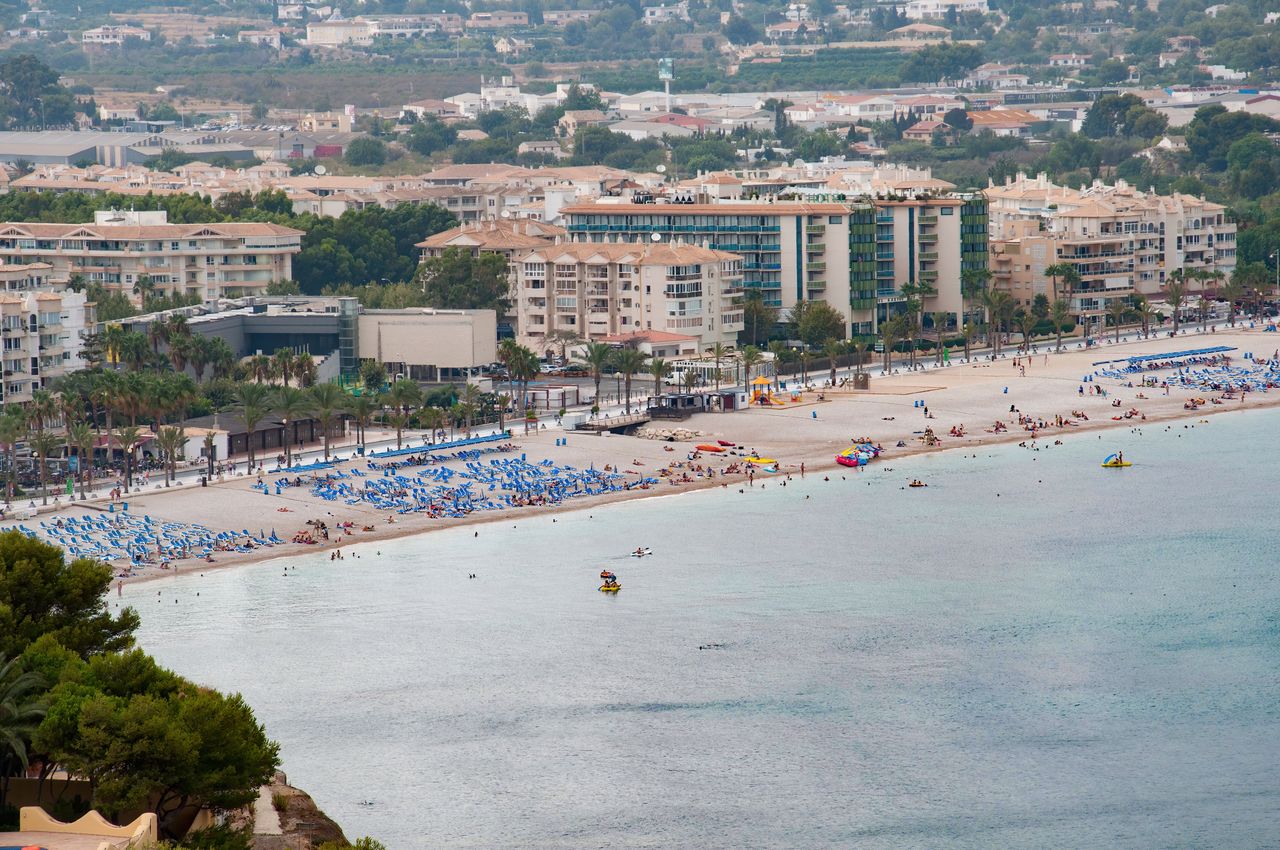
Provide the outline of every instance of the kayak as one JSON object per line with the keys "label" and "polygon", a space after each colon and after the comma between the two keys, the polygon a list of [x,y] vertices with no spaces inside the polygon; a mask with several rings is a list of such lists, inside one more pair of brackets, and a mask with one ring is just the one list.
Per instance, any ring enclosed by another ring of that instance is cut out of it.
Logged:
{"label": "kayak", "polygon": [[599,587],[599,592],[610,593],[617,593],[620,589],[620,584],[610,585],[603,585]]}
{"label": "kayak", "polygon": [[1131,467],[1132,463],[1128,461],[1121,462],[1117,461],[1109,461],[1101,464],[1101,468],[1124,468]]}
{"label": "kayak", "polygon": [[776,459],[756,457],[746,457],[745,461],[752,464],[768,466],[777,464]]}
{"label": "kayak", "polygon": [[718,445],[704,444],[698,444],[695,448],[700,451],[719,453],[726,451],[724,447]]}

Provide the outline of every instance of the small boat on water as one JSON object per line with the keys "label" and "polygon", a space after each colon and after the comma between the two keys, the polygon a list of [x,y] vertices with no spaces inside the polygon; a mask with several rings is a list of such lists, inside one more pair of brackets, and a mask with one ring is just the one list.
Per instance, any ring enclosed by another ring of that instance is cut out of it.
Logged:
{"label": "small boat on water", "polygon": [[1123,460],[1118,454],[1112,454],[1105,459],[1101,464],[1102,468],[1127,468],[1132,466],[1131,462]]}
{"label": "small boat on water", "polygon": [[602,585],[598,588],[600,592],[609,593],[616,593],[621,589],[621,585],[617,583],[609,584]]}
{"label": "small boat on water", "polygon": [[652,550],[646,546],[629,553],[630,557],[637,558],[645,557],[653,554]]}
{"label": "small boat on water", "polygon": [[597,589],[601,592],[606,593],[617,593],[621,586],[617,579],[616,575],[611,571],[605,569],[600,572],[600,577],[604,583]]}

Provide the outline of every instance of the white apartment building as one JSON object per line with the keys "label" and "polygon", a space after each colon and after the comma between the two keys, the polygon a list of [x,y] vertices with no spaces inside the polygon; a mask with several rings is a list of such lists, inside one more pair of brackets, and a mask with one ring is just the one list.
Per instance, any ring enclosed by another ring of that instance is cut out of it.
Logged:
{"label": "white apartment building", "polygon": [[660,23],[676,21],[690,21],[689,4],[684,0],[669,5],[664,3],[657,6],[647,6],[643,8],[643,20],[646,24],[653,25]]}
{"label": "white apartment building", "polygon": [[986,16],[990,11],[987,0],[910,0],[900,7],[904,16],[911,20],[939,20],[944,19],[953,12],[957,14],[964,13],[978,13]]}
{"label": "white apartment building", "polygon": [[[33,393],[55,379],[84,366],[83,355],[86,334],[96,326],[95,305],[82,293],[44,291],[0,292],[0,345],[2,352],[3,377],[0,381],[0,403],[6,404],[30,401]],[[10,272],[0,271],[0,279],[7,278]]]}
{"label": "white apartment building", "polygon": [[151,41],[151,33],[143,28],[124,25],[104,25],[82,32],[82,43],[87,45],[106,46],[122,46],[127,38],[134,38],[147,42]]}
{"label": "white apartment building", "polygon": [[26,264],[43,262],[51,266],[49,276],[55,284],[66,284],[74,275],[131,296],[139,278],[148,277],[158,292],[193,294],[205,300],[261,293],[272,282],[292,278],[292,256],[299,252],[303,231],[269,223],[168,224],[165,211],[129,212],[97,211],[94,224],[0,223],[0,263]]}
{"label": "white apartment building", "polygon": [[538,350],[544,349],[548,335],[556,331],[570,331],[588,340],[647,331],[661,331],[696,338],[700,351],[717,343],[733,344],[743,327],[742,292],[742,258],[735,254],[684,244],[558,243],[526,253],[516,267],[516,312],[520,340]]}
{"label": "white apartment building", "polygon": [[[1082,191],[1055,185],[1042,174],[1033,179],[1023,176],[987,190],[993,242],[992,269],[995,283],[1011,292],[1020,301],[1030,303],[1036,294],[1068,298],[1074,314],[1097,321],[1112,301],[1142,295],[1157,301],[1175,269],[1207,276],[1204,281],[1190,283],[1191,290],[1213,290],[1232,274],[1236,264],[1236,227],[1223,206],[1188,195],[1163,196],[1137,191],[1122,180],[1113,186],[1098,182]],[[1043,276],[1046,266],[1064,262],[1075,265],[1082,282],[1070,292],[1049,292],[1052,284]]]}
{"label": "white apartment building", "polygon": [[359,19],[350,20],[331,20],[307,23],[307,43],[312,46],[323,47],[336,47],[348,45],[366,46],[372,43],[374,36],[373,29],[369,22]]}

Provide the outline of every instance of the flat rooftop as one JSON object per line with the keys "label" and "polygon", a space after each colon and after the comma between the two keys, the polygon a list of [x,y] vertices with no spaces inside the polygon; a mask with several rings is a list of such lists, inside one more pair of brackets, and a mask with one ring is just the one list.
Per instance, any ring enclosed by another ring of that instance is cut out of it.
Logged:
{"label": "flat rooftop", "polygon": [[97,850],[104,842],[115,848],[124,848],[128,843],[128,838],[119,838],[113,839],[100,836],[31,831],[27,832],[0,833],[0,847],[41,847],[50,850]]}

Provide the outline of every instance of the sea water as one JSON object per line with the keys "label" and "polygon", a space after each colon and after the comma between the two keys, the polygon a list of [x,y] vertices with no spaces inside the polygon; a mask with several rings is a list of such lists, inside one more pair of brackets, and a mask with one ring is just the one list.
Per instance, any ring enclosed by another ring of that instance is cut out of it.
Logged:
{"label": "sea water", "polygon": [[[128,587],[125,600],[142,611],[141,644],[167,665],[203,683],[243,693],[282,750],[284,768],[352,836],[373,835],[394,848],[709,848],[1276,847],[1280,833],[1280,583],[1276,554],[1277,412],[1216,416],[1211,423],[1075,436],[1061,446],[980,448],[791,479],[762,476],[754,489],[689,493],[559,515],[535,512],[506,521],[348,547],[341,562],[313,554]],[[617,597],[596,592],[606,566],[622,581]],[[1105,471],[1099,461],[1118,448],[1135,466]],[[653,547],[652,558],[626,558],[637,546]],[[913,476],[930,486],[905,489]]]}

